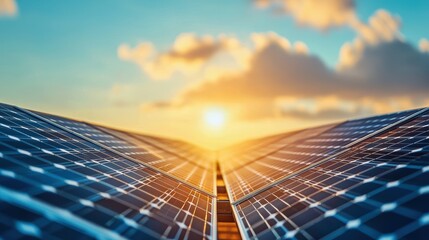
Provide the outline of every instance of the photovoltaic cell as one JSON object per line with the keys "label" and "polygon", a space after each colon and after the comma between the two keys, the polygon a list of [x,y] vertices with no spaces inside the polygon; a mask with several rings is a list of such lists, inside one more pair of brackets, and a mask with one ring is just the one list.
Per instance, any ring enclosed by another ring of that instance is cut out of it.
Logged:
{"label": "photovoltaic cell", "polygon": [[236,201],[257,190],[275,183],[284,177],[306,168],[332,155],[345,149],[348,145],[361,138],[373,133],[405,118],[417,112],[419,110],[412,110],[362,119],[354,120],[340,124],[321,133],[315,136],[296,141],[287,145],[280,150],[276,152],[235,170],[225,175],[228,190],[233,201]]}
{"label": "photovoltaic cell", "polygon": [[128,156],[136,160],[150,165],[156,168],[166,172],[194,185],[199,188],[212,194],[214,193],[214,173],[213,168],[207,169],[184,158],[182,158],[169,154],[164,154],[159,150],[153,150],[153,147],[129,136],[123,138],[113,135],[114,130],[109,130],[110,134],[106,131],[103,131],[98,128],[85,123],[51,115],[38,113],[40,115],[49,120],[66,128],[83,135],[91,139]]}
{"label": "photovoltaic cell", "polygon": [[213,169],[214,163],[216,160],[216,154],[212,151],[205,150],[201,148],[191,144],[176,140],[160,138],[141,134],[133,133],[127,133],[131,136],[140,140],[151,144],[160,148],[169,150],[172,153],[178,156],[180,156],[196,164],[208,169]]}
{"label": "photovoltaic cell", "polygon": [[225,149],[220,152],[219,161],[221,163],[222,171],[226,173],[235,169],[257,158],[257,157],[274,150],[278,145],[276,142],[291,135],[295,135],[295,132],[289,133],[272,136],[267,137],[260,139],[256,139],[244,142]]}
{"label": "photovoltaic cell", "polygon": [[297,141],[315,136],[331,128],[337,124],[329,124],[331,125],[326,125],[283,134],[252,141],[247,144],[249,146],[237,146],[234,152],[234,149],[221,155],[227,155],[221,158],[222,168],[224,173],[228,173],[231,171],[236,170],[266,155],[281,149],[287,145]]}
{"label": "photovoltaic cell", "polygon": [[[215,239],[216,199],[205,192],[214,193],[215,165],[216,155],[199,147],[180,141],[126,132],[36,112],[30,113],[25,110],[0,104],[0,239]],[[219,162],[237,221],[243,237],[251,239],[427,239],[429,229],[429,112],[409,111],[350,121],[253,140],[227,149],[220,156]]]}
{"label": "photovoltaic cell", "polygon": [[[198,148],[198,152],[191,158],[185,158],[182,154],[178,154],[179,150],[171,149],[168,145],[156,144],[154,140],[150,141],[146,141],[141,138],[139,134],[127,132],[122,131],[101,126],[95,126],[105,132],[115,136],[128,142],[138,146],[141,146],[146,149],[153,154],[161,157],[166,159],[177,158],[188,161],[196,165],[206,169],[210,171],[214,171],[214,166],[215,156],[213,152],[201,149]],[[195,159],[199,159],[196,162]]]}
{"label": "photovoltaic cell", "polygon": [[0,236],[8,236],[8,239],[21,239],[24,235],[47,239],[64,238],[69,237],[74,239],[101,238],[109,239],[116,238],[142,239],[177,238],[213,238],[213,227],[214,199],[207,195],[160,173],[146,167],[140,163],[129,160],[108,150],[9,106],[0,105],[0,201],[0,223]]}
{"label": "photovoltaic cell", "polygon": [[429,227],[429,115],[426,113],[415,119],[378,136],[372,137],[358,144],[338,156],[288,179],[273,187],[237,205],[239,220],[242,224],[244,234],[251,239],[273,239],[277,238],[304,239],[427,239]]}

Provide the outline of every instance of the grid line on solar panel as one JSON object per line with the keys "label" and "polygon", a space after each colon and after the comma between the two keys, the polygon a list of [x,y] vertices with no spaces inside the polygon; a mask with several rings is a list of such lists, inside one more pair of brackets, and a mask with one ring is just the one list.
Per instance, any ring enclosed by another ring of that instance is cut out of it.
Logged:
{"label": "grid line on solar panel", "polygon": [[[173,152],[153,144],[147,143],[139,138],[136,134],[114,130],[99,126],[94,126],[98,129],[112,135],[131,143],[138,142],[135,144],[139,146],[143,143],[147,149],[150,149],[158,155],[169,161],[168,165],[161,161],[158,161],[152,164],[159,168],[171,169],[172,173],[182,176],[186,180],[191,179],[192,182],[198,186],[209,191],[214,195],[217,195],[216,176],[215,166],[216,162],[210,157],[211,153],[203,154],[198,154],[197,159],[200,159],[198,165],[195,160],[191,160]],[[180,158],[187,162],[176,163]],[[187,172],[187,166],[191,166],[192,170]],[[206,151],[201,149],[197,149],[201,151]],[[186,167],[179,167],[183,165]]]}
{"label": "grid line on solar panel", "polygon": [[[123,157],[82,138],[61,129],[10,106],[0,105],[0,181],[3,189],[24,194],[29,199],[33,199],[55,207],[61,208],[69,214],[115,232],[126,238],[142,237],[147,238],[211,238],[216,224],[213,220],[213,203],[215,199],[180,182],[174,180],[141,164]],[[36,207],[30,202],[26,207]]]}
{"label": "grid line on solar panel", "polygon": [[263,154],[258,152],[259,150],[268,151],[267,148],[274,148],[270,145],[275,145],[275,141],[276,142],[283,138],[287,136],[296,133],[287,133],[278,135],[266,137],[261,139],[257,139],[238,144],[223,150],[220,153],[219,161],[221,164],[221,170],[223,173],[227,173],[255,159],[255,155],[261,155]]}
{"label": "grid line on solar panel", "polygon": [[[178,165],[170,164],[163,167],[159,167],[159,163],[165,161],[164,159],[153,156],[146,157],[150,154],[145,153],[143,157],[136,160],[136,156],[127,155],[128,152],[123,150],[133,146],[128,143],[119,139],[115,139],[115,141],[110,141],[113,136],[101,132],[84,123],[75,122],[58,117],[52,116],[48,119],[45,117],[40,115],[24,109],[18,109],[24,112],[38,118],[66,131],[67,131],[77,136],[100,146],[101,147],[132,161],[137,161],[150,168],[185,184],[197,190],[212,196],[215,196],[214,191],[212,177],[206,177],[208,172],[203,172],[198,180],[197,176],[192,174],[197,172],[194,166],[190,175],[186,170],[181,169],[187,162],[182,162]],[[75,124],[80,126],[79,130],[84,132],[81,134],[76,132]],[[146,160],[155,160],[156,166],[146,162]],[[104,144],[107,139],[110,147],[109,147]],[[62,121],[58,123],[53,122],[52,120]],[[140,152],[145,150],[139,149]],[[93,134],[95,130],[97,134]],[[119,149],[114,147],[115,146],[119,147]]]}
{"label": "grid line on solar panel", "polygon": [[[248,153],[246,153],[237,158],[233,159],[227,159],[223,161],[223,165],[227,170],[223,171],[226,175],[241,168],[251,163],[259,160],[270,155],[274,154],[279,151],[284,147],[295,142],[309,138],[320,134],[327,131],[332,128],[339,124],[330,124],[326,125],[315,127],[294,132],[288,134],[284,134],[281,138],[268,144],[262,148],[259,148],[255,151]],[[242,161],[242,158],[246,158],[248,161]],[[231,169],[231,165],[233,166]]]}
{"label": "grid line on solar panel", "polygon": [[85,123],[47,114],[38,113],[43,117],[76,133],[78,133],[90,139],[130,157],[134,160],[145,163],[177,177],[202,190],[214,195],[214,189],[213,172],[198,165],[195,165],[188,161],[177,158],[173,156],[169,156],[169,158],[165,158],[154,152],[158,155],[153,155],[140,144],[124,139],[101,130]]}
{"label": "grid line on solar panel", "polygon": [[[202,150],[200,148],[200,153],[201,151],[208,152],[205,154],[194,154],[198,156],[192,158],[198,158],[200,161],[196,161],[185,157],[181,155],[176,152],[170,150],[158,145],[143,140],[139,138],[139,134],[136,134],[108,128],[102,126],[92,125],[94,127],[109,134],[113,135],[126,141],[132,143],[139,145],[140,144],[144,144],[145,148],[149,149],[154,152],[158,155],[162,157],[176,157],[190,162],[201,167],[209,170],[214,171],[214,165],[216,164],[214,152],[210,151]],[[202,157],[198,155],[207,155],[207,157]],[[202,159],[207,159],[207,161],[201,161]]]}
{"label": "grid line on solar panel", "polygon": [[161,148],[173,154],[206,168],[211,169],[213,168],[216,158],[215,153],[212,151],[204,150],[191,144],[185,143],[178,140],[165,139],[136,133],[125,132],[123,133],[158,148]]}
{"label": "grid line on solar panel", "polygon": [[424,113],[409,122],[397,126],[382,134],[367,139],[338,156],[312,168],[308,169],[265,191],[235,206],[240,223],[244,228],[245,237],[252,239],[257,238],[275,239],[283,235],[287,238],[320,239],[426,239],[429,228],[429,161],[429,113]]}
{"label": "grid line on solar panel", "polygon": [[286,147],[275,154],[268,156],[243,167],[224,176],[228,192],[232,200],[233,204],[237,204],[252,196],[257,194],[279,183],[301,171],[312,167],[337,155],[346,150],[343,146],[350,146],[369,137],[384,131],[396,125],[412,119],[426,109],[413,110],[384,115],[346,122],[328,130],[314,137],[305,139],[286,146]]}
{"label": "grid line on solar panel", "polygon": [[6,239],[18,239],[22,236],[29,237],[35,237],[45,239],[91,239],[107,237],[113,239],[126,239],[114,232],[96,225],[90,222],[70,214],[62,209],[44,203],[31,198],[25,194],[7,189],[0,186],[0,236]]}

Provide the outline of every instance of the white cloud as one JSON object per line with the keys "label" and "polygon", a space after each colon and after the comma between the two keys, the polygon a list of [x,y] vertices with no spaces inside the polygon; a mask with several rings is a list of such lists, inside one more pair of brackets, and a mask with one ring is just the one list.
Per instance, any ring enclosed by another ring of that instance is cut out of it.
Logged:
{"label": "white cloud", "polygon": [[420,51],[424,52],[429,53],[429,40],[427,39],[423,39],[425,38],[421,39],[419,43],[419,47]]}
{"label": "white cloud", "polygon": [[314,28],[325,30],[332,27],[336,27],[349,24],[356,19],[355,10],[355,4],[354,0],[255,0],[256,6],[260,8],[271,8],[275,11],[291,15],[299,24],[309,26],[316,27]]}
{"label": "white cloud", "polygon": [[171,48],[165,51],[160,51],[155,48],[153,44],[149,42],[145,42],[138,44],[135,48],[131,48],[128,44],[121,44],[118,49],[118,55],[121,60],[129,61],[134,63],[141,67],[141,69],[153,79],[158,80],[169,79],[173,74],[178,73],[189,76],[198,72],[219,54],[225,53],[229,54],[239,62],[243,56],[239,42],[234,38],[222,35],[217,37],[207,36],[198,36],[192,33],[183,33],[176,38]]}
{"label": "white cloud", "polygon": [[17,14],[18,10],[17,5],[15,0],[0,0],[0,16],[14,16]]}
{"label": "white cloud", "polygon": [[338,66],[340,68],[345,68],[353,65],[358,62],[366,48],[370,46],[375,46],[379,44],[396,40],[402,40],[402,35],[399,30],[401,23],[398,16],[393,16],[388,12],[384,10],[379,10],[372,16],[371,16],[367,24],[365,24],[357,20],[352,23],[352,26],[355,30],[358,36],[351,42],[346,43],[341,47],[340,52]]}
{"label": "white cloud", "polygon": [[150,109],[171,109],[203,104],[229,106],[239,112],[242,117],[248,119],[269,118],[279,116],[302,118],[318,117],[323,118],[337,118],[392,110],[421,105],[425,103],[429,89],[429,56],[422,53],[409,43],[388,36],[394,35],[381,34],[376,43],[372,41],[363,47],[357,60],[345,68],[341,69],[331,69],[318,57],[308,53],[308,47],[300,42],[291,44],[289,40],[274,33],[259,33],[252,35],[253,47],[248,48],[248,67],[238,72],[220,74],[217,78],[210,81],[204,81],[189,87],[179,94],[171,102],[152,103]]}

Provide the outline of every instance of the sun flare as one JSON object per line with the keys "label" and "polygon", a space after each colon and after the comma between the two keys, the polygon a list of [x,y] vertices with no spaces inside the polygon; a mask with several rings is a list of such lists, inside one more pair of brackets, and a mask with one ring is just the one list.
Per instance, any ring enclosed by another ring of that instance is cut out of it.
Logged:
{"label": "sun flare", "polygon": [[210,108],[204,112],[204,116],[203,116],[205,124],[210,127],[213,128],[218,129],[222,127],[225,123],[226,119],[226,114],[224,110],[220,108]]}

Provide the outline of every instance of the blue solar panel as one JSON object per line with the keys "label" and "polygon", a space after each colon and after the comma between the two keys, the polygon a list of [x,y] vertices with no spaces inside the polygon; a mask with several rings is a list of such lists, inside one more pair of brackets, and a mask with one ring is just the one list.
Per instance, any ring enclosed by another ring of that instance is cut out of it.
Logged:
{"label": "blue solar panel", "polygon": [[427,239],[429,219],[429,114],[425,114],[412,121],[392,129],[388,132],[368,139],[332,159],[289,178],[277,185],[237,205],[239,220],[242,224],[244,233],[248,238],[269,239],[281,238],[314,239]]}
{"label": "blue solar panel", "polygon": [[214,194],[214,174],[213,167],[209,168],[206,168],[191,161],[186,158],[169,154],[159,149],[155,149],[151,146],[139,140],[128,135],[126,135],[114,130],[108,130],[104,131],[99,128],[85,123],[47,114],[38,114],[49,120],[72,131],[76,132],[108,147],[126,155],[136,160],[147,164],[181,179],[198,188],[211,194]]}
{"label": "blue solar panel", "polygon": [[289,144],[304,139],[315,136],[335,126],[337,124],[329,124],[331,125],[326,125],[283,134],[273,136],[255,140],[241,144],[231,149],[222,150],[220,160],[222,169],[225,174],[227,174],[249,164],[254,161],[258,160],[262,157],[277,151]]}
{"label": "blue solar panel", "polygon": [[188,143],[182,141],[162,138],[151,136],[134,133],[127,133],[130,137],[136,138],[160,148],[167,150],[171,153],[186,159],[196,164],[208,169],[213,169],[216,158],[215,160],[216,155],[213,151],[209,151]]}
{"label": "blue solar panel", "polygon": [[[0,104],[0,239],[216,239],[217,216],[221,226],[229,226],[235,218],[244,239],[427,239],[429,226],[429,110],[414,110],[355,120],[292,132],[246,142],[221,152],[217,167],[214,153],[181,141],[126,132]],[[216,199],[216,187],[221,190]],[[229,196],[225,196],[225,186]]]}
{"label": "blue solar panel", "polygon": [[402,120],[418,112],[419,110],[408,111],[378,116],[350,121],[340,124],[317,135],[288,144],[278,151],[241,167],[225,175],[228,189],[233,201],[238,201],[255,191],[259,191],[275,183],[284,177],[306,168],[345,149],[351,144],[360,139],[376,132]]}
{"label": "blue solar panel", "polygon": [[0,201],[15,211],[0,211],[0,236],[9,239],[17,239],[27,236],[55,239],[55,235],[62,239],[67,238],[63,234],[70,232],[70,238],[76,239],[95,238],[115,239],[126,238],[132,239],[183,238],[213,238],[214,198],[134,161],[129,160],[109,150],[9,106],[0,104]]}

